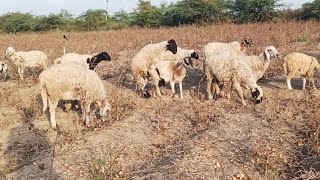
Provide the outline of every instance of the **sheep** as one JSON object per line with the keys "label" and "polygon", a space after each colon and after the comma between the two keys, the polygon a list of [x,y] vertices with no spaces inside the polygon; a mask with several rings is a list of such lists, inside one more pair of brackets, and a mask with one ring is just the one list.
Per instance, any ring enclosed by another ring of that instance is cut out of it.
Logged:
{"label": "sheep", "polygon": [[[247,56],[239,55],[239,58],[240,56],[242,60],[248,64],[257,80],[261,78],[265,73],[270,64],[270,60],[273,58],[276,58],[280,55],[274,46],[267,46],[262,53],[258,56]],[[226,96],[229,100],[231,91],[229,91]],[[248,90],[248,87],[243,84],[241,85],[244,85]],[[223,59],[220,60],[223,61]]]}
{"label": "sheep", "polygon": [[70,62],[79,64],[82,66],[87,68],[91,70],[94,70],[97,65],[102,61],[111,61],[111,56],[106,52],[102,52],[94,56],[86,54],[85,54],[69,53],[65,54],[62,56],[54,60],[54,64],[65,63],[70,63]]}
{"label": "sheep", "polygon": [[302,90],[305,90],[306,83],[306,79],[307,79],[312,83],[313,89],[316,89],[313,76],[316,68],[319,72],[320,71],[320,67],[319,63],[316,58],[302,53],[296,52],[292,52],[284,57],[284,61],[283,65],[285,73],[287,77],[286,78],[287,85],[289,90],[292,90],[291,83],[291,78],[296,77],[298,77],[302,79],[303,83]]}
{"label": "sheep", "polygon": [[238,94],[241,99],[242,106],[246,106],[246,103],[243,97],[243,92],[241,87],[241,83],[247,85],[251,90],[252,96],[257,103],[261,103],[263,98],[263,92],[260,86],[256,85],[257,78],[254,74],[251,68],[241,57],[229,57],[225,55],[215,56],[217,55],[209,55],[206,60],[205,69],[206,74],[207,78],[207,90],[209,99],[213,99],[212,92],[212,83],[216,90],[220,89],[216,86],[220,82],[231,82],[233,87],[234,87]]}
{"label": "sheep", "polygon": [[190,50],[178,47],[177,48],[177,53],[175,54],[171,53],[173,52],[168,51],[164,52],[163,57],[162,55],[162,60],[169,61],[180,61],[184,58],[186,57],[190,57],[195,59],[199,59],[199,54],[192,49]]}
{"label": "sheep", "polygon": [[177,53],[177,47],[176,42],[173,38],[169,40],[154,44],[149,44],[142,48],[133,58],[131,62],[131,65],[133,76],[136,82],[136,92],[142,95],[144,97],[149,99],[150,95],[147,91],[145,92],[144,93],[144,89],[147,84],[149,76],[155,77],[158,76],[156,73],[150,73],[151,67],[153,65],[160,61],[163,56],[163,53],[168,50],[175,54]]}
{"label": "sheep", "polygon": [[40,82],[41,95],[43,106],[42,110],[43,114],[47,109],[49,104],[50,124],[53,129],[56,129],[55,110],[59,100],[80,100],[82,107],[82,117],[88,127],[90,120],[89,114],[90,108],[90,104],[95,102],[99,105],[100,111],[100,116],[104,116],[107,111],[111,111],[111,106],[108,100],[104,85],[99,77],[96,72],[75,64],[70,63],[68,64],[57,64],[51,66],[40,74],[39,78]]}
{"label": "sheep", "polygon": [[177,61],[160,61],[156,63],[156,64],[152,66],[152,71],[156,71],[158,75],[152,80],[154,80],[154,84],[156,88],[157,94],[161,94],[159,88],[159,83],[161,79],[165,82],[170,82],[170,87],[171,85],[172,92],[170,97],[173,97],[175,93],[175,83],[179,83],[180,93],[180,98],[183,99],[182,84],[182,82],[186,75],[186,68],[193,68],[193,61],[190,57],[186,57],[181,60]]}
{"label": "sheep", "polygon": [[2,61],[0,61],[0,74],[3,74],[4,78],[5,81],[8,75],[7,72],[8,68],[6,64],[7,63],[5,63]]}
{"label": "sheep", "polygon": [[13,62],[18,68],[18,72],[21,80],[24,80],[24,71],[25,67],[39,67],[43,69],[45,69],[47,68],[48,60],[47,56],[44,52],[40,51],[27,51],[29,52],[19,51],[17,53],[13,47],[8,47],[5,54],[7,55],[5,56],[10,58],[9,59],[13,61]]}

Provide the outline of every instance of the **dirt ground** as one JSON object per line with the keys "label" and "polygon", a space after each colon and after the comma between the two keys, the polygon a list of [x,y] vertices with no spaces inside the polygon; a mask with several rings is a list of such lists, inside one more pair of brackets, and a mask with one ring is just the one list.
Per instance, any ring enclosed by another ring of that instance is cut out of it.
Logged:
{"label": "dirt ground", "polygon": [[[130,61],[138,48],[128,48],[113,54],[115,58],[110,62],[104,62],[98,65],[97,72],[104,81],[113,109],[106,122],[96,119],[91,123],[92,127],[87,128],[80,121],[80,112],[75,109],[67,113],[60,107],[55,111],[59,130],[55,131],[50,128],[48,114],[41,114],[42,106],[37,76],[27,71],[27,78],[24,83],[19,81],[15,72],[11,72],[9,80],[0,83],[0,179],[163,179],[235,179],[239,180],[260,179],[320,179],[320,134],[320,90],[301,90],[302,82],[298,78],[292,81],[293,91],[288,91],[282,69],[282,58],[275,59],[271,64],[271,69],[278,69],[277,74],[270,70],[259,83],[264,92],[264,101],[260,104],[255,104],[251,101],[249,91],[245,90],[248,106],[242,107],[237,94],[233,92],[231,100],[220,98],[216,101],[206,99],[206,81],[200,81],[201,75],[202,60],[197,60],[196,67],[189,71],[183,83],[184,100],[177,95],[169,99],[170,89],[169,85],[160,89],[164,94],[162,98],[142,99],[134,93],[134,83],[130,68]],[[320,45],[316,43],[305,43],[297,42],[290,45],[282,55],[292,51],[300,51],[320,58]],[[318,89],[320,84],[316,80]]]}

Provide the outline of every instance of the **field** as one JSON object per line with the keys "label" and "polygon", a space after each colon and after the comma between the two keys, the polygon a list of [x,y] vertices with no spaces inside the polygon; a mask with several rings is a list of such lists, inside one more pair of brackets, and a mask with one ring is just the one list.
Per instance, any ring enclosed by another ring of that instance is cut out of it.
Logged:
{"label": "field", "polygon": [[[0,78],[0,179],[177,179],[234,179],[238,180],[281,179],[320,179],[320,94],[319,90],[301,90],[302,82],[295,78],[292,83],[294,90],[287,90],[282,65],[284,55],[294,51],[302,52],[320,58],[320,23],[316,21],[302,22],[271,23],[238,25],[232,24],[219,24],[205,27],[189,26],[174,28],[148,29],[136,29],[98,32],[58,32],[0,35],[0,59],[8,63],[10,79],[4,81]],[[136,95],[134,91],[135,85],[130,67],[131,58],[145,45],[152,42],[158,42],[174,38],[180,47],[193,49],[202,54],[202,47],[209,42],[217,41],[221,42],[240,41],[247,36],[253,39],[254,45],[248,49],[248,54],[259,54],[266,45],[274,45],[282,56],[273,60],[263,79],[258,83],[264,91],[264,101],[260,104],[251,103],[247,89],[246,94],[248,106],[242,107],[238,96],[233,92],[231,100],[221,98],[217,101],[206,100],[206,81],[200,81],[203,56],[197,62],[195,68],[189,71],[184,83],[184,100],[179,99],[178,95],[169,99],[170,89],[168,85],[160,90],[165,95],[161,98],[143,99]],[[89,129],[80,122],[80,111],[74,110],[67,113],[59,107],[56,112],[57,120],[60,130],[56,131],[50,129],[48,115],[40,113],[42,106],[38,84],[38,74],[28,70],[25,82],[19,82],[16,67],[4,57],[5,49],[10,46],[22,51],[41,50],[48,54],[50,62],[63,54],[63,46],[69,52],[86,53],[109,52],[112,58],[112,62],[104,62],[98,65],[97,72],[104,82],[113,108],[108,120],[102,123],[97,118]],[[64,42],[62,35],[66,34],[70,41]],[[318,89],[320,85],[317,79]]]}

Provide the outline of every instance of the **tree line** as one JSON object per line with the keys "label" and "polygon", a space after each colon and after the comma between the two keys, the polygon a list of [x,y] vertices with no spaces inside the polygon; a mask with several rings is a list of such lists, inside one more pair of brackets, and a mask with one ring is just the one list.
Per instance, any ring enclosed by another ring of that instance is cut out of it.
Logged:
{"label": "tree line", "polygon": [[132,12],[121,11],[109,16],[108,12],[102,9],[90,9],[75,18],[69,11],[63,9],[58,13],[52,13],[46,16],[35,16],[30,13],[12,12],[4,14],[0,16],[0,32],[6,33],[29,32],[52,31],[56,30],[69,31],[87,31],[100,30],[117,29],[135,27],[145,27],[154,28],[170,26],[190,25],[194,24],[199,25],[204,25],[216,23],[233,23],[240,24],[245,23],[268,22],[277,22],[282,21],[320,19],[320,0],[315,0],[309,3],[304,3],[301,8],[293,10],[288,8],[278,0],[181,0],[175,3],[167,4],[163,3],[158,6],[152,5],[150,1],[144,0],[139,0],[137,8]]}

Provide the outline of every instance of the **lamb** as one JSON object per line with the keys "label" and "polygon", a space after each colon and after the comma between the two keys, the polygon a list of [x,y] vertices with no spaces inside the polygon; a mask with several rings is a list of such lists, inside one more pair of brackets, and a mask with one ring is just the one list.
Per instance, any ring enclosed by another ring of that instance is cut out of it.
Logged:
{"label": "lamb", "polygon": [[225,55],[215,56],[217,55],[209,55],[206,60],[205,69],[206,74],[207,78],[207,90],[209,99],[213,99],[212,92],[212,83],[216,90],[216,94],[219,89],[217,84],[220,82],[231,82],[233,87],[235,88],[241,100],[243,106],[246,106],[246,103],[243,97],[243,92],[240,84],[245,84],[251,89],[251,93],[254,100],[258,103],[262,102],[263,96],[263,92],[261,88],[256,84],[257,78],[249,65],[240,57],[229,57]]}
{"label": "lamb", "polygon": [[152,80],[154,80],[154,84],[157,92],[157,94],[161,94],[158,86],[160,81],[160,77],[163,81],[167,82],[170,82],[170,87],[171,85],[172,92],[170,97],[173,97],[175,93],[175,83],[179,83],[180,93],[180,98],[183,99],[182,86],[182,82],[186,75],[186,68],[193,68],[193,61],[190,57],[186,57],[181,60],[177,61],[160,61],[156,63],[156,64],[152,66],[152,71],[156,71],[159,76],[155,76],[157,77]]}
{"label": "lamb", "polygon": [[0,61],[0,74],[3,74],[4,75],[4,79],[5,81],[8,75],[7,72],[8,68],[6,64],[7,63],[5,63],[2,61]]}
{"label": "lamb", "polygon": [[296,77],[298,77],[302,79],[303,83],[302,90],[305,90],[306,83],[306,79],[308,79],[310,84],[310,82],[311,82],[314,89],[316,89],[313,76],[316,69],[320,72],[320,67],[319,63],[316,58],[302,53],[296,52],[292,52],[284,57],[284,61],[283,65],[285,73],[287,77],[286,78],[287,85],[289,90],[292,90],[291,82],[291,78]]}
{"label": "lamb", "polygon": [[175,54],[177,53],[177,47],[176,42],[173,38],[169,40],[154,44],[149,44],[142,48],[133,58],[131,64],[131,66],[134,78],[136,82],[136,92],[137,92],[142,95],[146,98],[150,98],[150,94],[148,92],[144,92],[145,87],[147,84],[149,76],[155,77],[158,76],[154,71],[155,75],[150,72],[151,68],[151,66],[155,64],[159,61],[160,61],[163,56],[163,53],[168,50]]}
{"label": "lamb", "polygon": [[99,105],[100,111],[100,116],[104,116],[107,112],[107,111],[111,111],[111,106],[108,101],[106,91],[101,79],[99,77],[96,72],[75,64],[70,63],[68,64],[58,64],[50,66],[47,70],[43,71],[39,76],[41,92],[41,96],[43,104],[43,114],[47,109],[49,103],[50,124],[53,129],[56,129],[55,110],[60,99],[65,100],[80,100],[82,107],[82,117],[88,127],[90,120],[89,114],[90,110],[90,104],[95,102]]}
{"label": "lamb", "polygon": [[43,69],[45,69],[47,68],[48,60],[47,56],[44,52],[40,51],[27,51],[29,52],[19,51],[17,53],[13,47],[8,47],[6,51],[6,57],[10,57],[8,58],[13,61],[13,62],[18,68],[18,72],[21,80],[24,80],[24,71],[25,67],[39,67]]}
{"label": "lamb", "polygon": [[86,54],[85,54],[69,53],[65,54],[62,56],[54,60],[54,64],[65,63],[70,63],[70,62],[79,64],[82,66],[87,68],[91,70],[94,70],[98,64],[102,61],[111,61],[111,56],[106,52],[102,52],[94,56]]}

